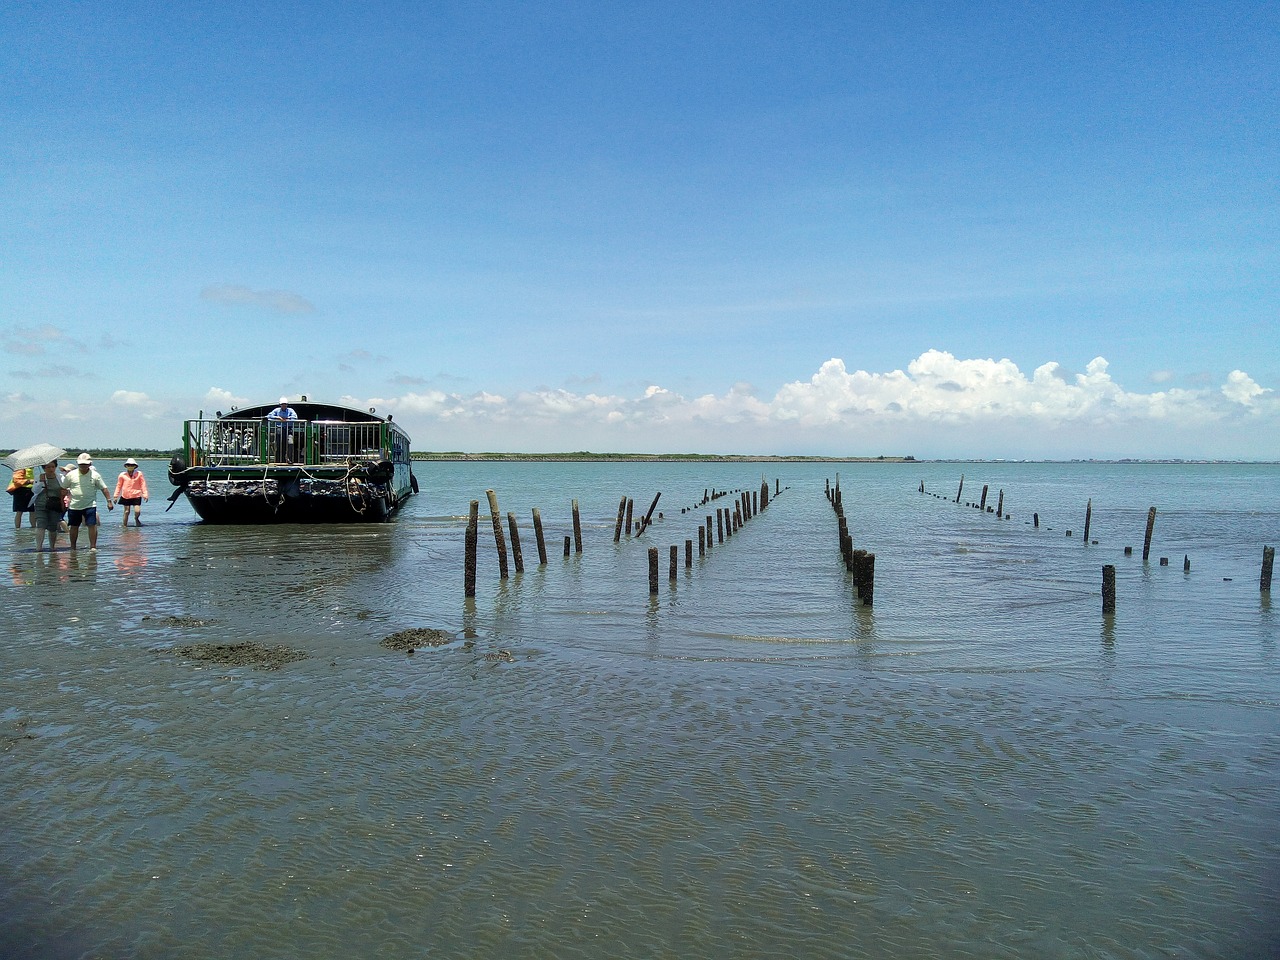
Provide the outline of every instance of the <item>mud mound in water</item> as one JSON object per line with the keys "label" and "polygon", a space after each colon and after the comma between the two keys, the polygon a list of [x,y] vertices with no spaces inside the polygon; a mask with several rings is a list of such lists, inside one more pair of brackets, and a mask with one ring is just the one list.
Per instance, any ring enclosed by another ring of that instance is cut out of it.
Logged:
{"label": "mud mound in water", "polygon": [[388,649],[402,651],[424,647],[436,647],[446,645],[453,642],[456,638],[453,634],[442,630],[431,628],[416,628],[400,631],[388,636],[381,640],[379,645]]}
{"label": "mud mound in water", "polygon": [[176,647],[171,650],[177,656],[202,662],[236,666],[249,666],[264,670],[275,670],[287,663],[306,659],[309,655],[304,651],[282,645],[269,647],[254,641],[227,644],[202,643]]}

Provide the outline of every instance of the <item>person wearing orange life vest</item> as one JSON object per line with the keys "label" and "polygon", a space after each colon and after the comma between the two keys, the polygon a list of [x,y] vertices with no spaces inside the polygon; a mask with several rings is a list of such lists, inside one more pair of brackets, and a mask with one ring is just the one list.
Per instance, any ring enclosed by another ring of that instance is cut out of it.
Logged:
{"label": "person wearing orange life vest", "polygon": [[131,508],[136,526],[141,526],[140,513],[142,502],[149,501],[149,494],[145,478],[137,463],[132,457],[124,462],[125,470],[118,477],[114,495],[117,503],[122,506],[122,527],[128,527]]}
{"label": "person wearing orange life vest", "polygon": [[[12,480],[8,487],[8,491],[13,498],[13,511],[15,518],[15,529],[21,527],[23,514],[29,511],[31,502],[34,496],[33,481],[29,470],[25,468],[14,469]],[[34,519],[30,525],[34,527]]]}

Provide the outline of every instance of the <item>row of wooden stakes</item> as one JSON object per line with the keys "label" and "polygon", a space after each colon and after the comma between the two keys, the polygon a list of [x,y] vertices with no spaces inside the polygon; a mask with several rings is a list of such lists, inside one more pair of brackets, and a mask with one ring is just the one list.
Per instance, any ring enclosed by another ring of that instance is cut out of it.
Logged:
{"label": "row of wooden stakes", "polygon": [[[713,544],[722,544],[740,530],[745,523],[767,508],[770,501],[770,492],[767,480],[763,479],[759,491],[738,491],[738,497],[732,509],[725,507],[716,509],[713,539],[712,515],[707,515],[704,522],[698,526],[698,557],[702,558],[713,549]],[[656,546],[648,549],[648,575],[649,592],[652,597],[659,592],[660,552]],[[669,547],[668,581],[675,583],[678,578],[680,547],[674,544]],[[691,568],[693,564],[693,539],[684,540],[684,567]],[[725,491],[704,493],[702,505],[727,495]],[[775,491],[781,493],[780,481],[775,480]]]}
{"label": "row of wooden stakes", "polygon": [[[1115,614],[1115,565],[1103,565],[1102,594],[1102,610],[1105,615]],[[1274,561],[1274,547],[1264,545],[1259,585],[1261,593],[1270,595]],[[1142,557],[1144,562],[1149,562],[1157,512],[1157,507],[1151,506],[1148,511],[1145,528]],[[1090,539],[1092,519],[1092,498],[1086,502],[1082,543],[1096,545],[1098,541]],[[964,504],[987,513],[992,512],[992,508],[986,505],[989,487],[984,484],[980,501]],[[998,503],[994,510],[998,519],[1009,519],[1009,515],[1004,512],[1004,490],[1000,489]],[[962,473],[954,502],[960,504],[965,478]],[[1190,572],[1191,566],[1189,555],[1184,555],[1183,572]],[[1039,513],[1033,513],[1033,524],[1037,529],[1040,525]],[[1134,549],[1127,545],[1123,550],[1126,556],[1132,555]],[[1159,557],[1161,566],[1169,565],[1169,557]],[[918,489],[921,494],[927,493],[923,480]],[[1067,529],[1066,536],[1071,537],[1074,531]],[[836,496],[838,500],[838,479]],[[931,495],[940,498],[938,494]]]}
{"label": "row of wooden stakes", "polygon": [[[698,556],[703,557],[716,542],[722,543],[746,522],[768,506],[770,495],[768,482],[763,479],[759,492],[741,492],[733,508],[717,508],[714,520],[709,514],[698,530]],[[464,597],[475,598],[476,592],[479,530],[479,500],[471,500],[465,538]],[[496,492],[491,489],[486,491],[499,565],[501,579],[509,579],[510,573],[507,544]],[[572,499],[571,504],[573,535],[564,537],[563,552],[565,557],[583,552],[582,527],[578,499]],[[614,533],[614,543],[620,542],[624,529],[628,537],[632,536],[634,501],[624,495],[620,501]],[[507,521],[511,546],[510,552],[517,574],[524,571],[524,563],[518,522],[514,512],[507,512]],[[532,509],[533,525],[540,565],[547,565],[548,558],[540,508]],[[640,537],[652,523],[653,514],[661,496],[660,490],[653,499],[646,514],[634,523],[635,536]],[[650,593],[657,593],[658,547],[649,549]],[[670,546],[670,580],[677,579],[678,547]],[[726,491],[704,491],[703,504],[728,496]],[[692,567],[693,541],[689,538],[685,543],[685,567]]]}
{"label": "row of wooden stakes", "polygon": [[851,574],[857,597],[864,606],[873,606],[875,554],[862,549],[854,549],[852,539],[844,512],[838,474],[833,488],[830,479],[826,480],[826,496],[836,514],[838,521],[840,551],[847,571]]}

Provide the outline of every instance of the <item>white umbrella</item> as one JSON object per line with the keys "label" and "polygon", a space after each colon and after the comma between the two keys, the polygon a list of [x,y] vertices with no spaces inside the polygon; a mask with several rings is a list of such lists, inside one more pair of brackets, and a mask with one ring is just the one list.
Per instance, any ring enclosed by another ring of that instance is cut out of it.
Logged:
{"label": "white umbrella", "polygon": [[3,459],[3,463],[14,470],[39,466],[66,455],[64,450],[47,443],[40,443],[18,450]]}

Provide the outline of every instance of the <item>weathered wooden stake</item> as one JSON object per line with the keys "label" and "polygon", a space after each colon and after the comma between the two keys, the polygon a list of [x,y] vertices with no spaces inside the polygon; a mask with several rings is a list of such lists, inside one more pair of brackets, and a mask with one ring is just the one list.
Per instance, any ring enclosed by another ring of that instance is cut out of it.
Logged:
{"label": "weathered wooden stake", "polygon": [[1260,592],[1269,594],[1271,590],[1275,548],[1270,546],[1265,546],[1263,552],[1263,556],[1260,580]]}
{"label": "weathered wooden stake", "polygon": [[1102,567],[1102,614],[1107,615],[1114,615],[1116,607],[1116,600],[1115,579],[1116,569],[1114,565],[1109,564]]}
{"label": "weathered wooden stake", "polygon": [[852,573],[857,596],[865,606],[873,606],[874,584],[874,563],[875,555],[864,550],[852,550],[850,569]]}
{"label": "weathered wooden stake", "polygon": [[464,584],[464,596],[473,599],[476,595],[476,583],[478,544],[478,518],[479,500],[472,500],[470,504],[470,510],[465,539]]}
{"label": "weathered wooden stake", "polygon": [[985,512],[986,510],[986,502],[988,494],[989,485],[984,484],[983,487],[979,505],[979,509]]}
{"label": "weathered wooden stake", "polygon": [[1151,543],[1156,516],[1156,506],[1149,507],[1144,539],[1143,556],[1144,563],[1149,559]]}
{"label": "weathered wooden stake", "polygon": [[677,545],[671,545],[669,549],[669,580],[673,581],[677,580],[678,570],[679,553]]}
{"label": "weathered wooden stake", "polygon": [[962,473],[960,480],[958,489],[955,501],[958,505],[960,503],[964,482],[964,476]]}
{"label": "weathered wooden stake", "polygon": [[581,524],[578,499],[571,499],[571,506],[573,534],[575,552],[579,554],[583,553]]}
{"label": "weathered wooden stake", "polygon": [[685,568],[692,568],[692,539],[686,539],[685,544]]}
{"label": "weathered wooden stake", "polygon": [[698,533],[698,554],[699,558],[705,557],[706,539],[706,531],[704,527],[699,524]]}
{"label": "weathered wooden stake", "polygon": [[1191,569],[1191,563],[1189,559],[1189,555],[1184,554],[1184,563],[1183,567],[1184,573],[1188,573]]}
{"label": "weathered wooden stake", "polygon": [[567,535],[564,537],[563,556],[567,559],[571,554],[571,537]]}
{"label": "weathered wooden stake", "polygon": [[548,562],[541,516],[539,508],[534,507],[532,512],[533,518],[533,522],[540,565],[545,566]]}
{"label": "weathered wooden stake", "polygon": [[1087,503],[1083,537],[1085,545],[1089,544],[1090,537],[1091,519],[1092,508],[1091,507],[1091,497]]}
{"label": "weathered wooden stake", "polygon": [[723,544],[724,540],[724,531],[723,508],[717,508],[716,513],[716,525],[717,543]]}
{"label": "weathered wooden stake", "polygon": [[486,491],[491,513],[491,517],[499,561],[501,579],[508,579],[509,571],[505,539],[503,534],[499,507],[495,491],[491,489]]}
{"label": "weathered wooden stake", "polygon": [[625,494],[620,501],[615,527],[614,542],[616,543],[620,541],[627,501]]}
{"label": "weathered wooden stake", "polygon": [[508,524],[510,532],[515,571],[519,573],[523,572],[524,567],[517,523],[515,512],[508,512]]}
{"label": "weathered wooden stake", "polygon": [[706,515],[705,522],[706,544],[708,551],[711,550],[713,541],[712,536],[712,519],[711,515]]}
{"label": "weathered wooden stake", "polygon": [[625,527],[628,537],[630,537],[632,532],[633,512],[634,501],[630,497],[627,501],[626,512]]}
{"label": "weathered wooden stake", "polygon": [[641,522],[638,535],[643,534],[644,531],[650,524],[652,516],[661,495],[660,490],[655,496],[649,508]]}
{"label": "weathered wooden stake", "polygon": [[655,596],[658,592],[658,581],[659,559],[657,547],[652,547],[648,549],[648,567],[649,593]]}
{"label": "weathered wooden stake", "polygon": [[999,492],[997,510],[996,512],[998,520],[1004,516],[1003,506],[1004,494],[1001,488]]}
{"label": "weathered wooden stake", "polygon": [[1035,528],[1038,528],[1040,524],[1039,521],[1039,517],[1038,512],[1033,514],[1033,523]]}

